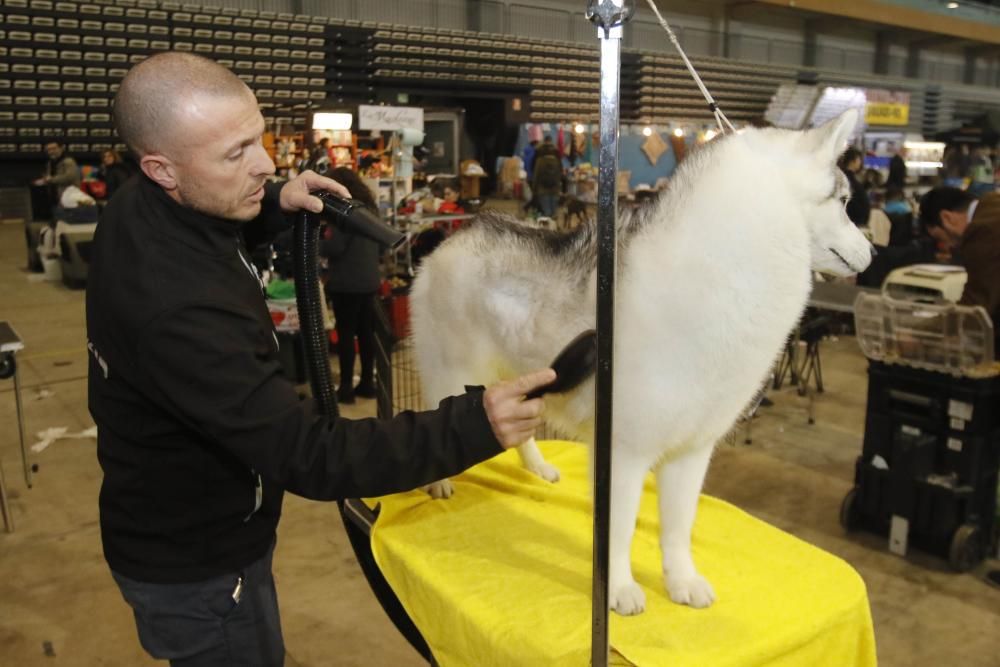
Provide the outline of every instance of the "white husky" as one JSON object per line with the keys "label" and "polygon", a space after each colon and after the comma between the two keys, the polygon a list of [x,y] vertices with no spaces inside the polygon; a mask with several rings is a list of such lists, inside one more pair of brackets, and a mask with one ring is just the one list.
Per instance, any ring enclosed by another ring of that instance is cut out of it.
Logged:
{"label": "white husky", "polygon": [[[632,577],[629,553],[645,474],[656,469],[666,590],[675,602],[706,608],[715,598],[711,585],[697,572],[689,549],[697,502],[715,442],[726,433],[759,388],[807,303],[813,269],[845,276],[865,269],[871,258],[871,246],[844,213],[849,184],[835,163],[858,119],[853,109],[819,129],[800,132],[775,129],[750,129],[709,143],[683,161],[664,196],[645,213],[620,216],[615,343],[610,585],[611,608],[624,615],[642,612],[646,597]],[[425,404],[432,405],[470,383],[489,384],[546,365],[578,332],[595,326],[596,234],[592,224],[566,234],[528,228],[497,213],[485,213],[426,258],[413,286],[411,301],[415,350]],[[587,443],[593,438],[594,385],[592,380],[566,395],[546,396],[546,421]],[[559,477],[531,439],[519,448],[525,466],[548,481]],[[451,496],[451,485],[446,479],[430,488],[434,496]]]}

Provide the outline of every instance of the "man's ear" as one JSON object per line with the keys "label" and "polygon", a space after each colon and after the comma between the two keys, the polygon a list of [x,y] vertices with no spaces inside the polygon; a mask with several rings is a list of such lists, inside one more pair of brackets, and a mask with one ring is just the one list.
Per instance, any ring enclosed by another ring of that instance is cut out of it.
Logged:
{"label": "man's ear", "polygon": [[165,156],[156,153],[144,155],[140,160],[140,167],[145,175],[166,190],[175,190],[178,186],[175,168],[171,160]]}
{"label": "man's ear", "polygon": [[942,225],[947,232],[954,238],[958,238],[962,236],[967,225],[967,213],[963,211],[959,212],[944,209],[940,213]]}

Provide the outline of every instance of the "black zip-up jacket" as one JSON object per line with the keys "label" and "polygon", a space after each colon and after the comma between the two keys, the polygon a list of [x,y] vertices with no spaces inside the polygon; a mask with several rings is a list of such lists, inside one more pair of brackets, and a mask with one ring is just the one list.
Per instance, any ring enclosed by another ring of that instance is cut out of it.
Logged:
{"label": "black zip-up jacket", "polygon": [[[105,556],[112,570],[137,580],[164,583],[197,581],[242,568],[262,556],[273,542],[284,490],[320,500],[376,495],[411,489],[458,472],[501,451],[483,410],[481,389],[443,401],[435,412],[404,413],[391,420],[327,420],[316,413],[312,400],[300,401],[292,384],[283,376],[277,355],[278,344],[260,285],[243,249],[240,223],[210,217],[175,203],[157,184],[141,175],[124,184],[107,206],[96,234],[88,281],[89,406],[98,428],[98,457],[104,473],[100,497],[100,517]],[[277,204],[279,186],[268,186],[260,217],[242,226],[248,237],[288,226]]]}

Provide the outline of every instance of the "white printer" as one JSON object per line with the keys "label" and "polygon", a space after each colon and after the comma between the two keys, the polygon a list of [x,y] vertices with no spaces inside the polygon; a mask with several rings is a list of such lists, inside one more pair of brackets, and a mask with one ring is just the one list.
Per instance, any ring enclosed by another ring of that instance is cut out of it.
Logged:
{"label": "white printer", "polygon": [[968,277],[964,267],[953,265],[925,264],[917,264],[896,269],[889,273],[882,285],[882,293],[890,298],[931,303],[942,302],[957,302],[961,296]]}

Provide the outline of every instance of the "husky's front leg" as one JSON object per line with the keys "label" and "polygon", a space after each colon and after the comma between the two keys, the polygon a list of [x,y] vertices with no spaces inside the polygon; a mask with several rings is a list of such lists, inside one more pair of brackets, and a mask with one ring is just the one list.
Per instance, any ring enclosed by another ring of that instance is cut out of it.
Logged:
{"label": "husky's front leg", "polygon": [[557,482],[560,477],[559,469],[545,461],[543,455],[538,447],[534,437],[533,437],[517,447],[523,466],[530,471],[547,481],[552,482]]}
{"label": "husky's front leg", "polygon": [[612,487],[610,529],[609,598],[610,608],[622,615],[634,615],[645,611],[645,594],[633,578],[630,559],[631,545],[635,529],[644,479],[648,469],[647,465],[616,451],[612,459]]}
{"label": "husky's front leg", "polygon": [[709,607],[715,599],[715,594],[709,582],[696,571],[691,552],[691,535],[698,502],[713,446],[709,444],[700,447],[674,460],[670,460],[660,466],[657,472],[658,493],[663,564],[666,587],[670,597],[674,602],[698,608]]}

